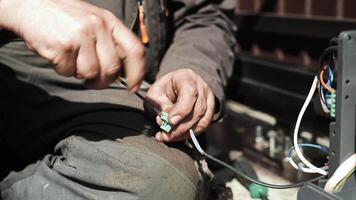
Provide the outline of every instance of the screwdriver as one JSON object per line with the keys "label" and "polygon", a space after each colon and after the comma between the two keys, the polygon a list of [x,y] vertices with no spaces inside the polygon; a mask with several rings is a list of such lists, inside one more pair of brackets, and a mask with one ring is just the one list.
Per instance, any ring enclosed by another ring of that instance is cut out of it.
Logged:
{"label": "screwdriver", "polygon": [[[139,92],[141,91],[137,91],[136,93],[135,91],[135,95],[143,101],[152,108],[152,109],[155,113],[157,115],[161,112],[150,102]],[[119,77],[116,81],[116,83],[120,84],[120,83],[126,87],[127,88],[128,88],[128,84],[123,80],[120,78]]]}
{"label": "screwdriver", "polygon": [[[172,128],[169,122],[169,118],[168,113],[164,112],[162,112],[159,110],[149,101],[139,92],[141,91],[137,91],[136,93],[135,91],[135,95],[139,98],[154,111],[155,115],[158,115],[162,121],[162,123],[160,126],[160,127],[164,132],[168,133]],[[127,88],[128,88],[128,84],[125,81],[120,78],[119,77],[116,81],[116,83],[120,84],[120,83],[126,87]]]}
{"label": "screwdriver", "polygon": [[[249,192],[252,199],[255,199],[268,200],[268,189],[265,187],[256,184],[246,179],[239,176],[236,176],[236,178]],[[242,172],[252,178],[258,181],[258,177],[253,167],[250,163],[243,159],[238,159],[240,160],[235,161],[233,165],[234,165],[234,168]]]}

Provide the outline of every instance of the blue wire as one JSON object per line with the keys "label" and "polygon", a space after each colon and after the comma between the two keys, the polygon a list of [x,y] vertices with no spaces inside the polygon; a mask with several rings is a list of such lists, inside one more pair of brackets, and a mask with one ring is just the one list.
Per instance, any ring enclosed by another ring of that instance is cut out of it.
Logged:
{"label": "blue wire", "polygon": [[[298,146],[302,148],[307,147],[319,149],[325,153],[328,154],[329,151],[328,148],[325,147],[321,145],[314,144],[302,143],[303,144],[298,144]],[[291,158],[292,154],[292,153],[295,148],[293,145],[288,151],[288,158]]]}
{"label": "blue wire", "polygon": [[[326,65],[328,72],[328,79],[326,84],[331,87],[331,85],[333,81],[334,77],[333,73],[334,73],[331,69],[330,65]],[[331,96],[332,95],[328,92],[326,92],[325,97],[330,98]],[[326,104],[327,104],[325,99],[323,94],[322,96],[321,94],[322,98],[322,101]],[[321,93],[324,94],[324,91],[321,87]]]}
{"label": "blue wire", "polygon": [[320,86],[320,94],[321,98],[325,105],[327,105],[326,101],[325,100],[323,88],[324,87]]}
{"label": "blue wire", "polygon": [[[328,83],[330,80],[330,84],[332,83],[334,78],[334,74],[333,76],[334,72],[330,69],[332,68],[328,65],[327,64],[329,78],[328,79]],[[332,85],[329,85],[329,87],[330,86]]]}

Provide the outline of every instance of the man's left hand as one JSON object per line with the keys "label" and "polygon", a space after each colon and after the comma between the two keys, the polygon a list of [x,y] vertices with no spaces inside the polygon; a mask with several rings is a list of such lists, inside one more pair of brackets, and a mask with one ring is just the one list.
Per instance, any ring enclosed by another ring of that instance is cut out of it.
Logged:
{"label": "man's left hand", "polygon": [[[174,71],[167,74],[155,82],[149,90],[147,94],[147,98],[154,106],[160,110],[168,113],[170,118],[169,121],[173,129],[168,133],[160,132],[156,134],[156,139],[165,142],[172,142],[185,139],[189,136],[188,132],[191,127],[196,133],[200,133],[205,130],[212,120],[215,110],[215,97],[206,82],[196,73],[190,69],[179,69],[181,70]],[[161,119],[157,116],[157,123],[160,124],[162,123]]]}

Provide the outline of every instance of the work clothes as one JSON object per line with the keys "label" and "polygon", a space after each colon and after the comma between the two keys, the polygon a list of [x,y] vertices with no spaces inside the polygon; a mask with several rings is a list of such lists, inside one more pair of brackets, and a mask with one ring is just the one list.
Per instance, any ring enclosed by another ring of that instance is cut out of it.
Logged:
{"label": "work clothes", "polygon": [[[1,170],[3,180],[0,185],[2,199],[203,199],[206,195],[206,183],[209,178],[205,164],[192,148],[182,143],[173,144],[168,146],[157,141],[151,137],[159,130],[153,119],[147,117],[143,111],[141,99],[127,93],[122,85],[114,83],[104,90],[88,90],[83,85],[83,81],[56,75],[50,62],[27,49],[23,41],[7,31],[0,31],[0,86],[2,94],[0,98],[0,155],[3,160]],[[190,68],[200,75],[208,84],[221,105],[225,99],[223,89],[231,72],[234,58],[233,47],[235,42],[233,32],[234,27],[221,10],[221,6],[228,7],[227,1],[211,3],[206,0],[143,0],[146,15],[145,22],[148,29],[149,41],[146,45],[147,67],[148,72],[142,90],[151,83],[165,74],[183,68]],[[132,0],[89,0],[92,4],[110,10],[138,35],[137,2]],[[215,119],[222,114],[220,109]]]}

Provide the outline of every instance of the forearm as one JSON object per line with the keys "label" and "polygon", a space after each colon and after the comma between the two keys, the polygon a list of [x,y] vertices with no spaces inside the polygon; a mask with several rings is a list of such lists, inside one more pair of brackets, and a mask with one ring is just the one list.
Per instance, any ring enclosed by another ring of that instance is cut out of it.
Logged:
{"label": "forearm", "polygon": [[162,62],[159,77],[171,71],[181,68],[190,68],[197,72],[209,84],[218,98],[223,95],[223,87],[226,86],[228,77],[231,75],[234,61],[234,55],[233,48],[235,41],[233,37],[228,33],[227,33],[216,26],[212,26],[193,28],[191,28],[197,24],[192,24],[181,27],[183,29],[177,32],[173,43],[170,47]]}
{"label": "forearm", "polygon": [[210,87],[221,104],[223,103],[225,97],[224,92],[224,87],[226,86],[228,77],[231,75],[234,61],[234,53],[233,48],[235,44],[234,31],[234,26],[216,6],[210,5],[203,5],[193,13],[189,13],[189,10],[195,10],[191,8],[186,10],[186,13],[182,12],[182,16],[176,16],[176,30],[173,43],[170,47],[162,62],[160,71],[158,77],[160,77],[168,72],[176,70],[180,68],[190,68],[200,75]]}

